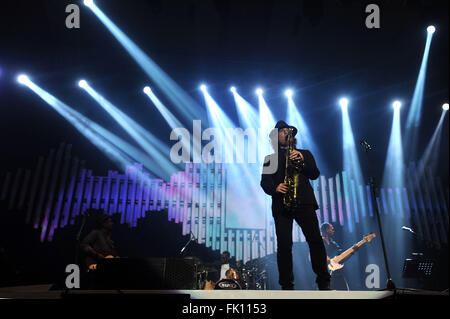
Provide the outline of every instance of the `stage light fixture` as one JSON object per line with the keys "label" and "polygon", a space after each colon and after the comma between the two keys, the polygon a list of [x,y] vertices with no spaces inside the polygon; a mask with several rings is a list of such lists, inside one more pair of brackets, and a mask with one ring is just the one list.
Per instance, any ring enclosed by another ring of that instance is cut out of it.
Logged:
{"label": "stage light fixture", "polygon": [[144,93],[146,94],[150,94],[151,92],[151,88],[149,86],[145,86],[143,90]]}
{"label": "stage light fixture", "polygon": [[86,5],[88,7],[93,7],[94,3],[93,0],[85,0],[83,1],[84,5]]}
{"label": "stage light fixture", "polygon": [[80,80],[78,83],[79,87],[84,88],[88,87],[87,86],[87,82],[84,80]]}
{"label": "stage light fixture", "polygon": [[262,95],[263,94],[263,90],[261,88],[257,88],[255,92],[256,92],[257,95]]}
{"label": "stage light fixture", "polygon": [[202,84],[201,86],[200,84],[200,90],[204,92],[205,92],[207,88],[206,89],[206,85]]}
{"label": "stage light fixture", "polygon": [[392,105],[393,105],[394,110],[397,110],[401,108],[402,104],[400,101],[394,101]]}
{"label": "stage light fixture", "polygon": [[291,98],[292,98],[293,94],[293,91],[291,89],[287,89],[285,92],[286,97]]}
{"label": "stage light fixture", "polygon": [[27,84],[25,83],[29,82],[29,80],[28,76],[24,74],[20,74],[17,78],[17,81],[22,84]]}
{"label": "stage light fixture", "polygon": [[450,104],[446,103],[442,105],[442,108],[444,111],[448,111],[449,109],[449,105]]}
{"label": "stage light fixture", "polygon": [[431,25],[432,26],[428,26],[427,28],[427,32],[430,34],[433,34],[435,31],[435,27]]}
{"label": "stage light fixture", "polygon": [[233,85],[230,89],[230,90],[232,93],[236,93],[236,89]]}
{"label": "stage light fixture", "polygon": [[342,110],[345,111],[343,110],[347,110],[348,104],[349,102],[347,98],[341,98],[339,101],[339,105],[340,105]]}

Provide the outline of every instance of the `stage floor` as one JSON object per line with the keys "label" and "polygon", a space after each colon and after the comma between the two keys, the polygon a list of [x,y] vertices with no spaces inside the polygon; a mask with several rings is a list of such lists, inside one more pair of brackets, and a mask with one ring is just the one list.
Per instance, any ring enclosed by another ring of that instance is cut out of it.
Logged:
{"label": "stage floor", "polygon": [[115,290],[70,290],[66,291],[56,290],[50,290],[51,285],[36,285],[32,286],[28,286],[6,287],[0,288],[0,298],[15,299],[61,299],[63,294],[80,295],[111,295],[115,294],[136,295],[189,295],[191,300],[212,299],[222,300],[229,299],[277,300],[286,299],[286,300],[305,299],[383,299],[393,295],[393,291],[329,291],[307,290],[282,291],[280,290],[123,290],[119,291]]}
{"label": "stage floor", "polygon": [[307,290],[286,291],[276,290],[213,290],[209,291],[201,290],[185,290],[181,291],[190,295],[191,299],[266,299],[264,300],[271,299],[382,299],[390,296],[394,293],[390,291],[329,291]]}
{"label": "stage floor", "polygon": [[330,300],[334,299],[349,300],[360,300],[381,299],[404,296],[415,297],[419,296],[436,297],[449,297],[448,290],[444,292],[420,290],[408,289],[397,289],[395,293],[389,290],[369,291],[329,291],[307,290],[281,291],[283,290],[84,290],[78,289],[62,291],[63,290],[51,290],[52,285],[48,284],[46,285],[18,286],[12,287],[0,287],[0,299],[61,299],[65,297],[92,296],[101,296],[106,297],[115,295],[136,296],[176,296],[184,296],[188,299],[193,300],[256,300],[321,300]]}

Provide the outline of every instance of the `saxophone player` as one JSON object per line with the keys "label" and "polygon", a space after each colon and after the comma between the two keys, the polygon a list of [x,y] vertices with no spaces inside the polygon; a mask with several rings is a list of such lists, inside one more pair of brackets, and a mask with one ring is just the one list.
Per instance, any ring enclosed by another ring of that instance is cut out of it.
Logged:
{"label": "saxophone player", "polygon": [[[319,290],[330,290],[330,276],[327,269],[327,257],[320,231],[316,212],[318,205],[314,193],[309,181],[318,178],[320,174],[311,151],[295,149],[297,129],[279,120],[269,135],[274,153],[265,157],[260,186],[265,192],[272,197],[272,210],[277,238],[277,261],[279,273],[279,283],[283,290],[294,290],[294,281],[292,255],[292,233],[294,220],[300,226],[309,246],[313,272],[317,275],[316,280]],[[276,163],[276,170],[273,169],[273,163]]]}

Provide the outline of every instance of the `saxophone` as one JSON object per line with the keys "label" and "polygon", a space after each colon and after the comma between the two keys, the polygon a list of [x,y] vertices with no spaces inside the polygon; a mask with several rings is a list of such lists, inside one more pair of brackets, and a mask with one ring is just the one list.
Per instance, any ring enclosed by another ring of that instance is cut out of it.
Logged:
{"label": "saxophone", "polygon": [[286,153],[285,164],[285,174],[284,181],[288,186],[288,191],[284,194],[283,201],[284,206],[289,210],[294,209],[298,207],[298,196],[299,176],[301,171],[304,166],[304,162],[301,159],[295,160],[288,159],[292,151],[295,150],[295,140],[293,134],[293,128],[288,128],[288,133],[287,140],[288,148]]}

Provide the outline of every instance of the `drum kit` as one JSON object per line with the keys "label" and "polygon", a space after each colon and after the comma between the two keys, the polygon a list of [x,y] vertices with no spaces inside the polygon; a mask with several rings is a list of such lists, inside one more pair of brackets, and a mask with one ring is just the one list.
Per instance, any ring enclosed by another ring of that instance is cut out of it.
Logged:
{"label": "drum kit", "polygon": [[267,280],[266,271],[257,264],[249,260],[245,265],[240,266],[239,263],[236,268],[229,268],[225,274],[226,278],[216,281],[211,280],[211,277],[218,277],[221,266],[217,264],[200,262],[196,264],[197,274],[197,289],[206,290],[217,290],[221,289],[236,290],[262,290],[266,289],[266,282]]}

